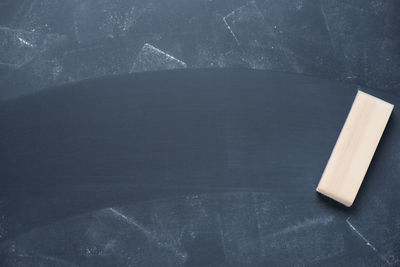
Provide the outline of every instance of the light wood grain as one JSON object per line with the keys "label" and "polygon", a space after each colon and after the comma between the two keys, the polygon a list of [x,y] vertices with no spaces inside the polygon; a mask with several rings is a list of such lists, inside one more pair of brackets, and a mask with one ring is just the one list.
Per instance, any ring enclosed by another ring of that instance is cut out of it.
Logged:
{"label": "light wood grain", "polygon": [[328,162],[318,186],[316,190],[321,193],[349,207],[353,204],[381,137],[394,106],[391,104],[373,96],[360,91],[358,91],[350,111]]}

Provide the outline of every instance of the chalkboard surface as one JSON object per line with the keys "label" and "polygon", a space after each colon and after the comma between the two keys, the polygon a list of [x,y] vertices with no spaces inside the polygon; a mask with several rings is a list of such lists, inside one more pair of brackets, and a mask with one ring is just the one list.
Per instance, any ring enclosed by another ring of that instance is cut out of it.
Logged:
{"label": "chalkboard surface", "polygon": [[353,208],[345,208],[316,194],[315,189],[357,91],[358,87],[303,76],[263,71],[228,69],[224,70],[179,70],[164,72],[154,72],[85,81],[47,90],[1,103],[0,108],[0,262],[2,266],[317,266],[400,266],[400,129],[397,109],[400,99],[394,96],[364,88],[360,89],[393,103],[395,108]]}

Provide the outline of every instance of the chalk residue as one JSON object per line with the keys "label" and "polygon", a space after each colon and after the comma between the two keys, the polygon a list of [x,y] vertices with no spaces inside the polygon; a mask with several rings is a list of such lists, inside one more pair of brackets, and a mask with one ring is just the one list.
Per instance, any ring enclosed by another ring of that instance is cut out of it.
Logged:
{"label": "chalk residue", "polygon": [[274,233],[272,236],[284,235],[290,233],[295,232],[317,225],[326,225],[332,222],[334,218],[333,216],[326,216],[322,217],[317,217],[309,219],[306,219],[305,221],[292,225]]}
{"label": "chalk residue", "polygon": [[235,34],[232,30],[229,24],[227,23],[226,18],[234,13],[236,11],[232,11],[231,13],[226,16],[222,18],[224,23],[229,31],[230,33],[233,37],[237,45],[240,46],[240,44]]}
{"label": "chalk residue", "polygon": [[380,258],[388,264],[391,265],[389,261],[379,253],[375,246],[360,232],[357,229],[349,220],[350,218],[349,216],[346,220],[347,223],[352,230],[365,242],[367,246],[371,247],[373,251],[374,251],[378,254]]}
{"label": "chalk residue", "polygon": [[[39,255],[21,254],[17,254],[16,257],[23,258],[36,258],[42,260],[40,261],[45,261],[49,262],[49,266],[50,265],[54,266],[50,263],[55,263],[53,264],[59,266],[70,266],[68,267],[77,266],[79,265],[76,265],[63,259],[57,257],[44,255]],[[43,264],[45,263],[43,262],[42,262]]]}
{"label": "chalk residue", "polygon": [[123,219],[124,221],[128,222],[128,223],[133,225],[143,232],[146,236],[151,236],[151,232],[144,227],[142,226],[138,223],[132,218],[130,218],[113,208],[109,208],[109,210],[119,217]]}
{"label": "chalk residue", "polygon": [[[248,29],[250,28],[254,29],[254,27],[258,27],[263,28],[264,26],[265,20],[262,14],[258,8],[255,1],[251,1],[246,4],[234,10],[222,18],[223,22],[230,33],[233,37],[237,45],[240,46],[242,45],[239,39],[244,39],[242,40],[246,42],[253,41],[248,39],[249,36],[240,36],[242,32],[246,35],[249,33]],[[239,26],[239,29],[235,28],[235,26]],[[239,32],[235,31],[239,30]],[[257,41],[254,42],[257,43]]]}
{"label": "chalk residue", "polygon": [[351,229],[355,232],[365,241],[367,246],[370,246],[374,251],[378,251],[377,250],[369,241],[351,224],[349,220],[350,218],[349,216],[346,220],[347,223]]}
{"label": "chalk residue", "polygon": [[180,251],[172,244],[160,241],[157,236],[156,236],[150,231],[140,224],[133,218],[127,216],[117,210],[113,208],[109,208],[108,210],[112,212],[115,215],[120,218],[124,221],[140,230],[148,239],[156,244],[160,247],[164,248],[174,253],[178,258],[184,262],[187,258],[188,257],[187,253],[182,252]]}
{"label": "chalk residue", "polygon": [[186,63],[163,51],[150,44],[145,43],[138,55],[131,69],[131,72],[140,72],[147,71],[162,70],[184,68],[188,67]]}

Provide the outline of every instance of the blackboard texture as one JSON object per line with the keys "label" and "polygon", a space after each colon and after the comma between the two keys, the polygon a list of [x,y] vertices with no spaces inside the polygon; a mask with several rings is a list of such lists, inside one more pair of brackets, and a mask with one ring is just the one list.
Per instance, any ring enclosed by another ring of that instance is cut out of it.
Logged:
{"label": "blackboard texture", "polygon": [[236,67],[291,72],[316,76],[321,78],[359,84],[400,95],[400,0],[286,0],[282,1],[266,0],[96,0],[0,0],[0,99],[13,97],[54,86],[101,76],[180,68],[225,68]]}
{"label": "blackboard texture", "polygon": [[[254,70],[225,69],[221,70],[178,70],[163,72],[153,72],[83,81],[2,102],[0,106],[0,256],[0,266],[303,266],[400,266],[400,155],[399,98],[390,94],[305,76]],[[345,208],[317,194],[315,190],[358,88],[394,104],[395,108],[353,207]]]}

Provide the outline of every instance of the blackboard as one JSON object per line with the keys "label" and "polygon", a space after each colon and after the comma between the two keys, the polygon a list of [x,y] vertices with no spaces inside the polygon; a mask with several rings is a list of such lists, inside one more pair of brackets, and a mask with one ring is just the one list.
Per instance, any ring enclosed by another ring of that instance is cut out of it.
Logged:
{"label": "blackboard", "polygon": [[[37,266],[324,266],[379,266],[400,264],[400,197],[398,193],[400,186],[400,132],[397,108],[400,99],[390,94],[301,75],[265,71],[230,69],[220,70],[199,70],[155,72],[95,79],[53,88],[0,103],[0,207],[2,216],[0,223],[0,262],[2,266],[32,265]],[[315,189],[358,88],[395,104],[395,108],[353,208],[346,208],[317,194]]]}

